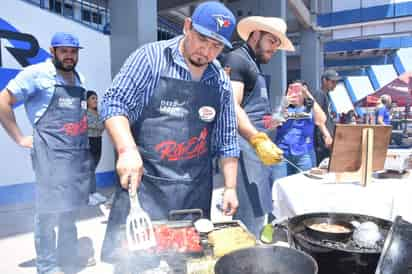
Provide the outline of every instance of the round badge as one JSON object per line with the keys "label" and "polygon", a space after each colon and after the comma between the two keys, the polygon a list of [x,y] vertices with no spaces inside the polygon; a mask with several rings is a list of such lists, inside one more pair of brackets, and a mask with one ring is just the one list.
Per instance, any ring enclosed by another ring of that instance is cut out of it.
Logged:
{"label": "round badge", "polygon": [[214,120],[216,113],[215,109],[212,107],[208,106],[204,106],[200,108],[198,112],[201,120],[207,122],[211,122]]}

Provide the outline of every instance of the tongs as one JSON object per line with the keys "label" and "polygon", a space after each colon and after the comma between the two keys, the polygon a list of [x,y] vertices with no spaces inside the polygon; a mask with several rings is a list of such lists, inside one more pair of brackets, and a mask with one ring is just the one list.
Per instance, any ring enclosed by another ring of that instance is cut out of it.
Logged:
{"label": "tongs", "polygon": [[129,179],[129,187],[128,189],[130,201],[130,210],[126,220],[126,236],[129,250],[133,251],[138,250],[147,249],[156,246],[156,241],[155,237],[152,223],[149,215],[145,212],[141,206],[136,192],[133,192],[131,188],[130,177]]}
{"label": "tongs", "polygon": [[319,180],[324,179],[322,177],[309,173],[305,171],[300,168],[295,164],[291,161],[289,160],[285,157],[281,158],[284,160],[295,168],[301,173],[305,176],[312,179],[317,179]]}

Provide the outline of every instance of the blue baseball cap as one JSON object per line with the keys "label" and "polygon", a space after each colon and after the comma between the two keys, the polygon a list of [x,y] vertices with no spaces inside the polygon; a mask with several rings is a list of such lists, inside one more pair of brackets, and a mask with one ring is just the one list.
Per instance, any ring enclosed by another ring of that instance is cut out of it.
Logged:
{"label": "blue baseball cap", "polygon": [[222,43],[227,47],[232,48],[230,40],[236,25],[236,21],[235,17],[231,11],[221,3],[212,1],[210,2],[204,2],[198,5],[194,11],[192,15],[192,25],[195,30],[201,34],[216,40]]}
{"label": "blue baseball cap", "polygon": [[82,47],[80,46],[78,38],[71,34],[62,32],[58,32],[53,35],[51,42],[51,46],[54,47],[72,47],[82,49]]}

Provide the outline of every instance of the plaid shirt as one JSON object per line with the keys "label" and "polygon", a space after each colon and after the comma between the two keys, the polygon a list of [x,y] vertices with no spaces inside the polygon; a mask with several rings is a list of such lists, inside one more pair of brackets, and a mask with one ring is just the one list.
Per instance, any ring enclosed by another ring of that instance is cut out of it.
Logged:
{"label": "plaid shirt", "polygon": [[[114,79],[112,85],[105,94],[102,101],[101,114],[102,120],[106,120],[111,117],[116,116],[126,116],[132,123],[138,119],[153,93],[163,71],[168,71],[168,77],[185,80],[191,80],[191,75],[183,57],[178,48],[182,35],[170,40],[157,42],[144,45],[131,54],[119,72]],[[239,146],[237,136],[237,123],[234,105],[234,100],[229,78],[228,77],[218,62],[214,61],[206,69],[200,82],[210,85],[215,85],[219,86],[221,96],[220,100],[221,106],[219,115],[215,124],[213,143],[214,152],[219,156],[224,157],[239,157]]]}

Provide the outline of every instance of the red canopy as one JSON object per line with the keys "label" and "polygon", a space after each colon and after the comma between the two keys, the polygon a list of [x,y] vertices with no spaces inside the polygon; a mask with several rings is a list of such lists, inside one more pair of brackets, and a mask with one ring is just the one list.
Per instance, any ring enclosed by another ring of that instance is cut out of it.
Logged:
{"label": "red canopy", "polygon": [[399,106],[412,105],[412,72],[406,72],[383,87],[377,90],[375,93],[371,94],[361,101],[363,105],[369,106],[374,103],[376,104],[375,99],[380,97],[381,95],[386,94],[390,95],[392,98],[392,102],[395,102]]}
{"label": "red canopy", "polygon": [[372,95],[368,95],[366,98],[366,102],[365,100],[364,105],[368,107],[371,106],[376,106],[379,99],[379,97]]}

